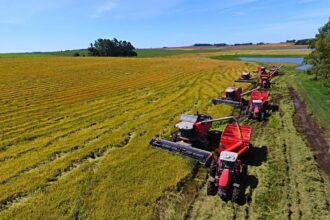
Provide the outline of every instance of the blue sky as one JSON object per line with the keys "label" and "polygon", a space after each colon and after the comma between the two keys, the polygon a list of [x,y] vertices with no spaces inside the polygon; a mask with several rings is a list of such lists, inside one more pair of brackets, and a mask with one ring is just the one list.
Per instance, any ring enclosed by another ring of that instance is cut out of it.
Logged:
{"label": "blue sky", "polygon": [[213,43],[274,42],[284,41],[288,39],[299,39],[313,37],[319,28],[328,21],[330,14],[330,0],[195,0],[27,0],[0,0],[1,11],[0,16],[0,52],[50,51],[81,48],[85,48],[97,38],[116,38],[130,41],[138,48],[191,45],[195,43]]}

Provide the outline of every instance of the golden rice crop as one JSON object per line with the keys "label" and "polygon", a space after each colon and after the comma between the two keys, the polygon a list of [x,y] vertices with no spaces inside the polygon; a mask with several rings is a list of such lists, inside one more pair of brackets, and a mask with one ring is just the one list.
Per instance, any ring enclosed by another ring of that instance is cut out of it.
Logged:
{"label": "golden rice crop", "polygon": [[154,204],[166,189],[173,186],[191,172],[192,165],[191,161],[153,149],[148,146],[150,139],[157,135],[168,138],[180,113],[193,113],[197,112],[212,113],[215,118],[230,114],[231,108],[218,108],[211,105],[210,99],[221,95],[225,87],[232,85],[232,80],[238,77],[242,71],[249,68],[246,64],[239,62],[192,58],[74,58],[46,57],[44,58],[0,58],[0,219],[22,218],[27,219],[54,219],[83,217],[93,219],[108,218],[139,219],[151,218]]}

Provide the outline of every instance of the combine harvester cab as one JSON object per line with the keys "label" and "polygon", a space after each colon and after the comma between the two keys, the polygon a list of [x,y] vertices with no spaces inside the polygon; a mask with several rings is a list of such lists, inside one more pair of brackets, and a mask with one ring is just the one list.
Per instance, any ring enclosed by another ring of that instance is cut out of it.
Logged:
{"label": "combine harvester cab", "polygon": [[251,95],[248,108],[247,107],[246,114],[250,117],[248,118],[256,119],[260,121],[261,121],[265,120],[266,114],[269,109],[269,105],[268,100],[269,92],[265,91],[255,91],[251,93]]}
{"label": "combine harvester cab", "polygon": [[228,87],[225,91],[223,98],[213,99],[212,101],[214,105],[222,104],[226,104],[235,107],[242,107],[244,101],[242,98],[242,89],[239,87]]}
{"label": "combine harvester cab", "polygon": [[174,142],[163,140],[158,138],[151,140],[150,145],[154,147],[163,149],[172,152],[178,153],[182,155],[196,160],[208,167],[209,167],[209,173],[211,177],[207,187],[207,195],[213,195],[218,194],[220,198],[227,201],[231,199],[236,202],[240,194],[240,186],[241,162],[238,158],[248,150],[250,145],[250,138],[252,130],[252,127],[248,126],[240,126],[237,120],[233,117],[224,117],[226,118],[213,119],[197,122],[199,124],[210,123],[215,121],[234,120],[234,123],[227,124],[221,135],[219,145],[217,151],[210,151],[193,147],[191,144],[182,141]]}
{"label": "combine harvester cab", "polygon": [[235,82],[246,83],[255,83],[258,81],[251,79],[251,74],[248,72],[243,72],[238,80],[233,81]]}
{"label": "combine harvester cab", "polygon": [[210,140],[211,136],[210,129],[212,126],[212,122],[206,123],[199,123],[203,121],[208,121],[212,120],[212,117],[208,115],[199,114],[193,115],[182,114],[180,118],[180,122],[175,125],[175,126],[178,130],[178,131],[173,137],[173,141],[175,142],[179,142],[181,141],[185,143],[189,144],[194,147],[206,150],[208,150],[216,148],[216,146],[210,146]]}
{"label": "combine harvester cab", "polygon": [[234,81],[234,82],[245,83],[256,83],[256,81],[252,79],[251,78],[251,74],[248,72],[243,72],[240,77],[240,78]]}

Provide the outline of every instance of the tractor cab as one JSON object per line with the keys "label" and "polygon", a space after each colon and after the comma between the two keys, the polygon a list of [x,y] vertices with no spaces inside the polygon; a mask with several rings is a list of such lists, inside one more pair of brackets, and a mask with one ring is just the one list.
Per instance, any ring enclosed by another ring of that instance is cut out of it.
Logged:
{"label": "tractor cab", "polygon": [[228,87],[225,91],[225,96],[224,98],[228,100],[239,101],[241,100],[242,89],[238,87]]}
{"label": "tractor cab", "polygon": [[262,100],[253,100],[252,103],[252,109],[257,109],[255,108],[259,109],[262,109]]}
{"label": "tractor cab", "polygon": [[219,158],[219,170],[220,172],[225,169],[229,169],[229,170],[231,173],[234,172],[237,165],[238,159],[237,161],[238,155],[238,154],[234,152],[226,151],[222,151]]}
{"label": "tractor cab", "polygon": [[267,72],[266,73],[266,68],[262,66],[260,67],[259,68],[259,74],[266,74]]}
{"label": "tractor cab", "polygon": [[263,88],[269,88],[270,86],[270,75],[267,73],[264,73],[260,74],[260,86]]}
{"label": "tractor cab", "polygon": [[268,76],[266,77],[267,76],[263,76],[262,78],[261,76],[260,85],[262,88],[269,88],[270,86],[270,81]]}
{"label": "tractor cab", "polygon": [[268,109],[268,102],[269,92],[265,91],[254,91],[251,95],[250,99],[249,106],[247,114],[249,115],[249,119],[250,118],[261,120],[263,121],[265,118],[266,113]]}
{"label": "tractor cab", "polygon": [[238,192],[236,187],[239,187],[238,183],[239,179],[241,162],[238,159],[238,154],[234,152],[227,151],[222,151],[218,160],[218,175],[219,195],[222,199],[227,200],[230,195],[230,191],[230,189],[234,189],[230,185],[234,185],[234,188],[236,192],[231,192],[233,196],[233,197],[237,197]]}
{"label": "tractor cab", "polygon": [[206,142],[207,137],[208,133],[209,130],[212,125],[211,123],[198,123],[203,121],[212,119],[212,117],[208,115],[199,114],[193,115],[182,114],[180,120],[180,121],[175,127],[179,129],[178,133],[175,137],[175,141],[183,141],[189,143],[195,142],[196,141],[201,142],[199,141]]}

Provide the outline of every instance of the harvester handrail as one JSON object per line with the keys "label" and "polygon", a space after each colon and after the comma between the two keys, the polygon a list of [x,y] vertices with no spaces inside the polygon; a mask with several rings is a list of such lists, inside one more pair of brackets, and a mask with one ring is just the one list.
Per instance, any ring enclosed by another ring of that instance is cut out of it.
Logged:
{"label": "harvester handrail", "polygon": [[270,76],[271,76],[277,71],[284,66],[282,65],[276,68],[276,69],[271,72],[270,71]]}
{"label": "harvester handrail", "polygon": [[243,96],[252,92],[256,90],[259,90],[261,88],[259,86],[255,88],[246,92],[242,93],[241,96]]}

